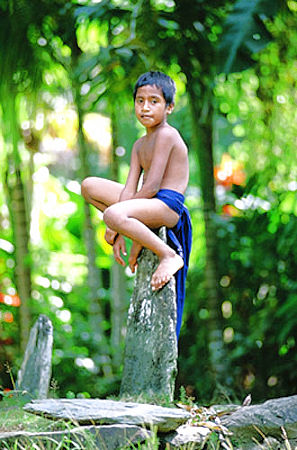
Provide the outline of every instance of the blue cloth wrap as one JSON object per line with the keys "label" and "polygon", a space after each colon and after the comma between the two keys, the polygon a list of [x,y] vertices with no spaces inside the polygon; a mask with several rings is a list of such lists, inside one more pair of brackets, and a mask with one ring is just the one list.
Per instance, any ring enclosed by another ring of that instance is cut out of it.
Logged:
{"label": "blue cloth wrap", "polygon": [[180,216],[178,223],[172,228],[166,228],[168,245],[176,251],[184,260],[184,266],[175,274],[176,286],[177,319],[176,330],[177,337],[179,337],[180,330],[182,322],[182,316],[185,298],[185,283],[189,262],[189,258],[192,242],[192,229],[190,215],[188,210],[184,204],[184,197],[181,193],[168,189],[162,189],[154,196],[163,202]]}

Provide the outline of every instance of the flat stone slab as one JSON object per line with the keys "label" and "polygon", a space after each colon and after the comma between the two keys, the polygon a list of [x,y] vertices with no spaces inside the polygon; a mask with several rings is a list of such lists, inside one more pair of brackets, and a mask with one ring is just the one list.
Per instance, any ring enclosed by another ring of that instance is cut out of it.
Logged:
{"label": "flat stone slab", "polygon": [[[241,443],[241,448],[245,450],[253,450],[256,448],[251,442],[259,442],[263,445],[271,445],[264,442],[262,444],[263,436],[270,439],[277,439],[281,448],[286,448],[284,443],[283,430],[285,430],[290,445],[295,448],[297,441],[297,395],[268,400],[262,404],[241,407],[229,415],[220,417],[222,424],[228,428]],[[279,448],[271,446],[266,448]]]}
{"label": "flat stone slab", "polygon": [[269,400],[261,404],[243,407],[242,407],[228,416],[222,417],[222,423],[229,429],[238,435],[239,433],[244,437],[256,433],[255,427],[261,430],[265,435],[277,437],[281,434],[281,427],[285,428],[290,439],[297,439],[297,395],[293,396]]}
{"label": "flat stone slab", "polygon": [[147,427],[156,426],[159,432],[168,432],[174,430],[187,421],[191,416],[189,412],[176,408],[170,408],[147,404],[95,399],[46,399],[42,400],[34,400],[24,406],[24,411],[52,419],[57,419],[71,420],[81,424],[125,424],[142,426]]}
{"label": "flat stone slab", "polygon": [[71,430],[47,432],[27,432],[23,431],[0,433],[0,442],[11,443],[17,441],[19,445],[26,445],[21,448],[31,448],[33,443],[58,444],[64,441],[68,443],[70,439],[72,443],[78,444],[80,449],[83,446],[90,448],[91,443],[96,445],[96,449],[113,450],[117,450],[125,445],[140,444],[150,437],[152,433],[150,431],[134,425],[126,425],[120,424],[118,425],[86,426],[73,428]]}

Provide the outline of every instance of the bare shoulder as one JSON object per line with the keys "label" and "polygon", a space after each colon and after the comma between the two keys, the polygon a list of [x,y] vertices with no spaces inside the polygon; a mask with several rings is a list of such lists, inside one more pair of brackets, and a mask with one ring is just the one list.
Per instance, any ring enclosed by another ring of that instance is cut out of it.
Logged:
{"label": "bare shoulder", "polygon": [[161,140],[165,140],[170,144],[175,147],[187,149],[186,145],[182,137],[177,129],[172,126],[168,124],[166,125],[168,126],[163,127],[158,130],[158,137],[159,135]]}
{"label": "bare shoulder", "polygon": [[179,140],[183,141],[181,136],[178,130],[172,126],[168,124],[167,125],[159,129],[158,132],[159,135],[165,138],[170,138],[170,139],[179,141]]}

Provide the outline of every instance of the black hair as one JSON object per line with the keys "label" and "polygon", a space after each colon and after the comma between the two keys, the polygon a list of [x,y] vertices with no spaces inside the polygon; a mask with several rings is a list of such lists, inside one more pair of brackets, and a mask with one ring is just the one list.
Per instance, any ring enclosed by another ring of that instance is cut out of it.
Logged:
{"label": "black hair", "polygon": [[141,75],[136,82],[133,94],[134,102],[135,100],[138,88],[148,85],[155,86],[161,89],[167,106],[174,103],[174,98],[176,89],[174,81],[167,75],[159,71],[150,71]]}

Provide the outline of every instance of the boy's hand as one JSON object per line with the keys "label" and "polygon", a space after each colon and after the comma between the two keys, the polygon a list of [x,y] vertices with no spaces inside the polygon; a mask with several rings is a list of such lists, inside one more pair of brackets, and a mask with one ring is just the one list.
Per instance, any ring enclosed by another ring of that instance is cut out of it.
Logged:
{"label": "boy's hand", "polygon": [[130,253],[129,260],[129,266],[131,270],[132,273],[134,273],[136,268],[137,268],[137,259],[142,248],[143,247],[139,244],[133,241],[133,242]]}
{"label": "boy's hand", "polygon": [[118,233],[114,231],[108,227],[106,227],[105,235],[104,237],[107,243],[111,245],[113,245],[115,243],[115,239]]}
{"label": "boy's hand", "polygon": [[125,257],[127,254],[125,241],[123,237],[124,236],[118,235],[118,238],[117,236],[113,246],[113,251],[115,260],[121,265],[125,267],[125,262],[121,255],[121,252]]}

